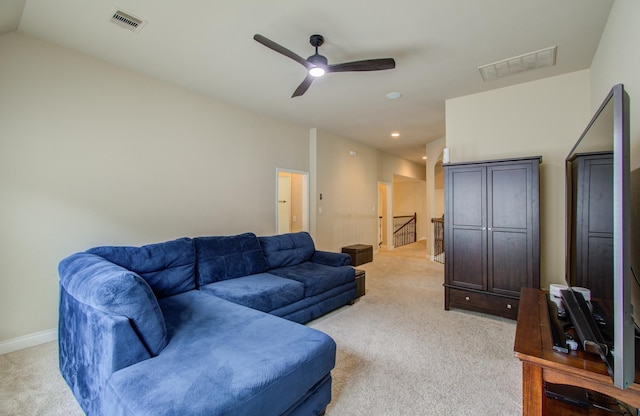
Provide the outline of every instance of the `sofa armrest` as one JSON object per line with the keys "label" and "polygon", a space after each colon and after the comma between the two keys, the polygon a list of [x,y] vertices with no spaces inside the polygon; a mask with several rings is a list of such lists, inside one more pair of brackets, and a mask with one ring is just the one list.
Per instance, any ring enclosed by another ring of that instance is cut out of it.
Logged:
{"label": "sofa armrest", "polygon": [[151,358],[147,350],[132,326],[128,318],[124,316],[104,313],[80,302],[69,294],[61,286],[60,295],[58,343],[60,372],[86,414],[94,415],[102,414],[103,394],[108,381],[112,374],[121,369]]}
{"label": "sofa armrest", "polygon": [[151,356],[156,356],[168,344],[167,331],[162,312],[152,291],[146,281],[136,274],[97,255],[86,253],[77,253],[61,261],[59,267],[60,283],[63,290],[79,303],[106,314],[126,317],[135,331],[138,335]]}
{"label": "sofa armrest", "polygon": [[351,256],[347,254],[316,250],[312,256],[310,260],[315,263],[336,267],[341,266],[346,266],[350,265],[351,261]]}

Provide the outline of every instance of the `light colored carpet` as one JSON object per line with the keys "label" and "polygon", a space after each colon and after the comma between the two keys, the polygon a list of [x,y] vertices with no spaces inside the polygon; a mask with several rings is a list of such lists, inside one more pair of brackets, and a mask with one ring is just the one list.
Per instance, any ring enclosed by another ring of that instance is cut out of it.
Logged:
{"label": "light colored carpet", "polygon": [[0,356],[0,416],[80,416],[84,414],[63,379],[58,369],[58,354],[56,342],[52,342]]}
{"label": "light colored carpet", "polygon": [[[376,254],[373,262],[357,267],[366,270],[366,294],[353,305],[344,307],[312,322],[308,325],[328,333],[336,340],[338,347],[337,363],[333,373],[333,400],[327,410],[327,416],[428,415],[521,415],[521,371],[519,362],[512,352],[516,322],[468,312],[443,310],[443,265],[427,260],[424,243],[420,243]],[[56,343],[50,343],[0,356],[0,415],[78,415],[82,413],[58,371]]]}
{"label": "light colored carpet", "polygon": [[338,347],[337,365],[334,371],[333,400],[326,412],[330,416],[383,415],[521,415],[521,366],[513,351],[515,321],[460,311],[444,311],[444,266],[426,259],[426,250],[417,243],[417,251],[411,246],[377,254],[373,262],[357,267],[366,270],[367,294],[358,300],[354,306],[342,308],[313,322],[309,325],[327,333],[336,340]]}

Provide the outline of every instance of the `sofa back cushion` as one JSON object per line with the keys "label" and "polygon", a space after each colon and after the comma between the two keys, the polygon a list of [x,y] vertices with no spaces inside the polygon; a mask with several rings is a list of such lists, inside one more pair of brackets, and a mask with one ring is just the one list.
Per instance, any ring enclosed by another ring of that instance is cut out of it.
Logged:
{"label": "sofa back cushion", "polygon": [[263,251],[256,235],[251,232],[238,235],[230,236],[212,236],[195,238],[195,242],[197,257],[197,283],[201,286],[219,281],[261,273],[267,270],[267,265]]}
{"label": "sofa back cushion", "polygon": [[[80,303],[107,314],[127,317],[129,321],[151,355],[156,356],[167,344],[168,340],[165,322],[157,300],[147,282],[138,275],[99,256],[87,253],[78,253],[68,257],[60,262],[59,267],[60,282],[62,289]],[[130,348],[130,346],[123,345],[118,348]],[[92,336],[101,337],[100,333],[96,333]]]}
{"label": "sofa back cushion", "polygon": [[265,254],[269,270],[277,268],[296,265],[310,260],[315,251],[314,241],[307,232],[299,232],[265,237],[260,237],[259,239]]}
{"label": "sofa back cushion", "polygon": [[141,276],[149,285],[157,297],[161,298],[196,289],[195,280],[195,272],[196,258],[193,240],[189,238],[182,238],[176,240],[137,247],[117,246],[104,246],[90,249],[86,251],[104,258]]}

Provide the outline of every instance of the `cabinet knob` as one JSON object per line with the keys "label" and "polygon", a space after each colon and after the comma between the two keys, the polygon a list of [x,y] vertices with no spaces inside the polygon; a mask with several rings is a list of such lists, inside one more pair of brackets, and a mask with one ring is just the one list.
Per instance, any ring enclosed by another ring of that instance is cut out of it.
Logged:
{"label": "cabinet knob", "polygon": [[512,309],[512,305],[510,304],[508,304],[506,305],[507,309]]}
{"label": "cabinet knob", "polygon": [[465,300],[468,301],[470,300],[469,296],[465,296]]}

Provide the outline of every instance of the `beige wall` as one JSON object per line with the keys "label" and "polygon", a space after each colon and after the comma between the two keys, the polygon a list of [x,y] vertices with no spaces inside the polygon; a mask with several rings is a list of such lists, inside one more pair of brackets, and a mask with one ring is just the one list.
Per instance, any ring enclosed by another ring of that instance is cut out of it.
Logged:
{"label": "beige wall", "polygon": [[403,159],[384,154],[382,154],[381,162],[380,181],[392,184],[394,175],[398,175],[413,179],[426,180],[426,175],[425,166],[407,161]]}
{"label": "beige wall", "polygon": [[427,209],[427,196],[426,181],[415,179],[409,179],[403,176],[395,175],[395,179],[393,183],[393,216],[409,216],[416,213],[416,241],[420,240],[427,239],[428,228],[431,224],[429,215]]}
{"label": "beige wall", "polygon": [[[380,152],[364,144],[322,131],[313,129],[311,135],[311,176],[311,203],[312,210],[311,218],[315,218],[315,230],[312,226],[312,234],[317,247],[324,250],[339,251],[343,246],[355,244],[366,244],[377,247],[379,234],[378,182],[393,183],[393,175],[398,174],[411,178],[424,180],[425,175],[423,166]],[[355,151],[355,156],[350,156],[350,151]],[[320,193],[324,197],[320,201]]]}
{"label": "beige wall", "polygon": [[[315,242],[317,247],[324,250],[339,251],[343,246],[355,244],[368,244],[377,246],[377,187],[378,171],[381,159],[380,153],[374,149],[360,143],[348,140],[323,131],[317,131],[317,156],[318,172],[316,180],[317,187],[316,194],[310,197],[315,200],[316,210],[316,229]],[[349,151],[356,151],[356,156],[350,156]]]}
{"label": "beige wall", "polygon": [[630,108],[631,146],[632,154],[631,161],[634,169],[640,168],[640,49],[635,46],[640,38],[640,2],[636,0],[615,0],[606,26],[592,64],[591,71],[591,113],[595,112],[608,92],[615,84],[622,83],[630,97]]}
{"label": "beige wall", "polygon": [[[427,143],[426,148],[427,161],[426,162],[426,168],[427,206],[428,214],[429,218],[441,217],[444,212],[444,189],[443,170],[441,166],[442,162],[442,154],[446,144],[446,137],[441,138]],[[434,239],[433,234],[433,227],[430,226],[427,233],[427,239],[429,243],[429,255],[434,256],[433,243]]]}
{"label": "beige wall", "polygon": [[305,176],[302,174],[293,173],[295,174],[291,174],[291,219],[290,228],[291,232],[296,232],[303,231],[303,208],[304,204],[302,199],[303,197],[303,187]]}
{"label": "beige wall", "polygon": [[388,239],[388,232],[387,227],[384,226],[385,222],[388,218],[389,213],[387,209],[389,202],[387,196],[388,192],[388,188],[391,184],[379,182],[378,185],[378,229],[379,243],[380,247],[384,246],[386,248],[387,243]]}
{"label": "beige wall", "polygon": [[434,194],[435,202],[434,206],[435,208],[433,217],[441,218],[444,213],[444,170],[443,165],[440,160],[440,162],[434,166]]}
{"label": "beige wall", "polygon": [[64,256],[96,245],[113,244],[138,245],[186,236],[226,234],[252,231],[260,235],[275,234],[275,167],[309,171],[309,130],[264,117],[43,42],[12,33],[0,37],[0,191],[2,198],[0,215],[0,341],[55,328],[57,324],[58,283],[57,264]]}
{"label": "beige wall", "polygon": [[546,288],[549,283],[562,283],[564,279],[564,203],[564,160],[590,118],[589,69],[564,75],[446,101],[446,112],[447,146],[450,150],[451,162],[457,162],[541,155],[543,159],[540,182],[541,234],[541,285]]}

